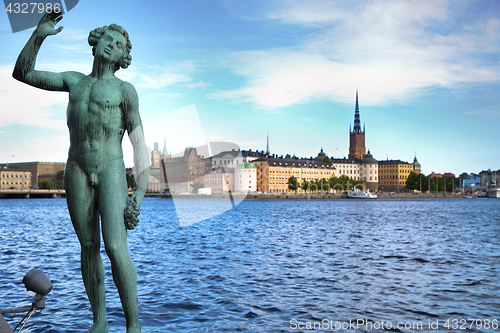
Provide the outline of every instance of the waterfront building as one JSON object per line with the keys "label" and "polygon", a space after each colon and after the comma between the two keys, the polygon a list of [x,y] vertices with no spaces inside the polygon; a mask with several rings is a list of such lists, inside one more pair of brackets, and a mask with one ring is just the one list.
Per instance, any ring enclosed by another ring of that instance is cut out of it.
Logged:
{"label": "waterfront building", "polygon": [[378,160],[374,159],[369,150],[365,156],[360,163],[360,175],[359,180],[363,181],[364,187],[370,191],[378,191]]}
{"label": "waterfront building", "polygon": [[160,177],[161,189],[164,190],[169,189],[172,194],[191,193],[192,189],[191,185],[195,182],[203,182],[205,173],[208,167],[209,159],[204,159],[204,157],[197,154],[196,148],[186,148],[183,156],[178,157],[164,156],[160,162]]}
{"label": "waterfront building", "polygon": [[224,151],[210,158],[212,166],[212,168],[224,167],[225,168],[234,168],[241,163],[245,162],[249,163],[261,157],[267,155],[263,152],[248,150],[234,150],[229,151]]}
{"label": "waterfront building", "polygon": [[12,169],[27,171],[31,172],[31,178],[30,182],[32,187],[37,188],[40,181],[47,180],[54,181],[56,176],[57,172],[65,170],[65,163],[51,162],[40,162],[37,161],[33,162],[22,162],[16,163],[0,164],[0,168],[6,167]]}
{"label": "waterfront building", "polygon": [[0,168],[0,189],[3,190],[9,189],[22,190],[26,190],[31,189],[31,184],[32,175],[30,171],[17,169],[8,168],[4,166]]}
{"label": "waterfront building", "polygon": [[412,164],[413,164],[413,173],[414,171],[417,175],[420,174],[421,174],[421,165],[418,161],[416,156],[415,154],[414,160]]}
{"label": "waterfront building", "polygon": [[482,171],[478,174],[481,176],[481,185],[482,187],[499,186],[500,184],[500,169],[495,171],[493,171],[490,169],[486,170],[488,171]]}
{"label": "waterfront building", "polygon": [[365,156],[366,149],[365,146],[365,129],[361,130],[360,118],[358,98],[358,91],[356,88],[355,116],[354,119],[354,127],[351,132],[351,126],[350,129],[350,143],[348,159],[355,159],[362,160]]}
{"label": "waterfront building", "polygon": [[411,172],[414,170],[414,165],[400,160],[384,160],[378,161],[379,179],[379,188],[381,191],[392,192],[398,192],[404,189],[406,185],[406,181]]}
{"label": "waterfront building", "polygon": [[322,147],[315,160],[319,162],[323,162],[327,157],[331,163],[336,171],[336,177],[346,176],[354,180],[360,180],[360,160],[354,159],[345,159],[347,158],[338,159],[331,157],[330,159],[324,152]]}
{"label": "waterfront building", "polygon": [[257,168],[254,164],[247,162],[239,163],[234,170],[234,185],[232,188],[234,192],[251,193],[257,191]]}
{"label": "waterfront building", "polygon": [[[257,167],[257,190],[262,192],[283,193],[292,193],[296,192],[288,189],[289,178],[293,176],[298,180],[299,186],[305,181],[309,182],[321,179],[329,179],[336,176],[335,167],[331,164],[319,161],[313,158],[307,159],[288,159],[281,157],[273,155],[269,157],[264,156],[251,162]],[[298,190],[299,193],[303,190]]]}
{"label": "waterfront building", "polygon": [[234,185],[234,180],[235,168],[227,168],[221,167],[219,168],[213,169],[207,173],[204,174],[203,180],[205,188],[210,188],[212,194],[216,195],[220,195],[231,191]]}
{"label": "waterfront building", "polygon": [[[171,157],[167,150],[166,143],[166,139],[164,139],[164,144],[163,151],[159,151],[159,145],[157,141],[154,144],[154,148],[151,152],[151,156],[150,177],[148,182],[148,193],[150,188],[154,192],[159,192],[168,188],[165,182],[160,181],[163,175],[161,168],[161,163],[162,161]],[[157,188],[158,184],[157,182],[161,183],[159,191],[153,190]],[[162,189],[162,182],[164,187]],[[150,185],[149,180],[152,182]]]}
{"label": "waterfront building", "polygon": [[333,166],[336,170],[336,177],[346,176],[354,180],[360,180],[360,160],[354,159],[345,159],[347,158],[340,159],[330,158]]}
{"label": "waterfront building", "polygon": [[354,180],[359,181],[361,180],[361,160],[355,159],[339,158],[335,158],[331,157],[329,158],[324,152],[322,147],[318,155],[315,159],[317,161],[324,161],[326,157],[332,164],[336,171],[336,177],[346,176]]}
{"label": "waterfront building", "polygon": [[147,187],[147,192],[152,193],[157,193],[161,191],[161,183],[158,179],[151,175],[149,175],[149,177]]}
{"label": "waterfront building", "polygon": [[477,187],[481,186],[481,176],[476,174],[473,174],[468,177],[462,180],[462,187],[465,188]]}
{"label": "waterfront building", "polygon": [[159,168],[160,165],[161,153],[159,149],[159,146],[157,140],[154,144],[154,148],[152,152],[151,153],[151,168]]}

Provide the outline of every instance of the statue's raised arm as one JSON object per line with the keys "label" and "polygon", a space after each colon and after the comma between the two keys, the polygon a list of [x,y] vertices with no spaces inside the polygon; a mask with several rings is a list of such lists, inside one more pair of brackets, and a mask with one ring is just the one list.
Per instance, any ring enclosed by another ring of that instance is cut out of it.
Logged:
{"label": "statue's raised arm", "polygon": [[82,73],[74,72],[69,72],[57,73],[35,70],[36,57],[43,42],[47,36],[58,34],[64,28],[61,26],[55,29],[55,25],[62,19],[62,12],[51,11],[50,13],[45,13],[29,40],[21,52],[16,62],[13,73],[13,78],[30,85],[39,88],[52,91],[69,91],[71,86],[84,76]]}

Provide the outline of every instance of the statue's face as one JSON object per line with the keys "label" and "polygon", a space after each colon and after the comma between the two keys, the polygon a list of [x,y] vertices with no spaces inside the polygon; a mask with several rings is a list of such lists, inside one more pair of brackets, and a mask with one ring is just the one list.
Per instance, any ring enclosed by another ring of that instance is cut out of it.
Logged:
{"label": "statue's face", "polygon": [[96,47],[96,57],[102,61],[119,64],[124,55],[125,49],[125,45],[126,41],[124,36],[118,32],[113,30],[108,30],[100,39]]}

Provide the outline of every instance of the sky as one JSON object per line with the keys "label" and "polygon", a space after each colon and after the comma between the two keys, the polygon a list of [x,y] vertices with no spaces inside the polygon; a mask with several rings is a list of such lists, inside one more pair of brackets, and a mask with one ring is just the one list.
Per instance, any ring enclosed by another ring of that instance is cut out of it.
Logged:
{"label": "sky", "polygon": [[[349,127],[353,125],[356,90],[358,88],[361,122],[366,128],[366,147],[377,160],[398,159],[412,163],[416,154],[424,174],[451,172],[457,174],[500,169],[500,1],[397,0],[337,1],[215,1],[101,1],[80,1],[57,26],[64,26],[62,32],[45,40],[38,55],[36,69],[59,72],[72,70],[90,74],[93,58],[87,39],[90,29],[115,23],[122,26],[130,33],[132,62],[129,68],[118,70],[116,76],[133,84],[138,93],[147,146],[152,147],[157,140],[161,150],[167,137],[167,150],[177,153],[184,147],[219,141],[235,143],[242,149],[265,150],[268,131],[271,153],[280,155],[295,154],[300,157],[315,157],[321,149],[332,158],[348,157]],[[35,161],[65,162],[69,145],[66,117],[68,93],[43,91],[18,82],[10,76],[17,57],[34,29],[12,33],[6,11],[0,15],[0,163]],[[131,149],[126,136],[123,143],[126,166],[132,166]]]}

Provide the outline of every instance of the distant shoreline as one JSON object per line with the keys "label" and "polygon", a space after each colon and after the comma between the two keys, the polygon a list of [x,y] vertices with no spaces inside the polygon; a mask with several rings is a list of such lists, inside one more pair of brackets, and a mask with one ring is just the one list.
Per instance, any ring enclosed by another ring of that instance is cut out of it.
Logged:
{"label": "distant shoreline", "polygon": [[[343,199],[362,200],[358,199],[347,198],[347,193],[337,194],[296,194],[292,193],[274,194],[259,194],[249,193],[245,195],[241,194],[207,195],[199,195],[195,194],[187,195],[178,195],[174,197],[177,199],[238,199],[262,199],[264,200],[273,199]],[[388,193],[377,193],[377,199],[361,199],[364,200],[389,199],[432,199],[471,198],[471,196],[466,196],[461,193],[455,194],[443,193],[422,193],[418,194],[408,193],[396,193],[392,194]],[[65,194],[64,190],[50,190],[42,191],[38,190],[22,191],[18,191],[10,190],[0,194],[0,199],[15,198],[64,198]],[[146,198],[160,198],[171,199],[172,195],[168,194],[154,193],[146,193]],[[129,196],[134,192],[130,191]],[[476,196],[472,196],[473,198],[479,198]]]}
{"label": "distant shoreline", "polygon": [[[357,199],[347,198],[347,194],[300,194],[252,194],[250,193],[246,195],[238,194],[234,194],[230,196],[228,194],[220,195],[179,195],[174,197],[177,199],[228,199],[232,198],[237,199],[280,199],[342,199],[361,200]],[[434,199],[438,198],[441,199],[464,198],[465,196],[461,194],[437,193],[422,194],[404,193],[398,193],[392,194],[386,193],[378,194],[377,199]],[[172,198],[172,195],[148,193],[147,192],[146,197],[153,198]],[[364,200],[377,200],[375,199],[361,199]],[[477,196],[473,196],[473,198],[477,198]]]}

